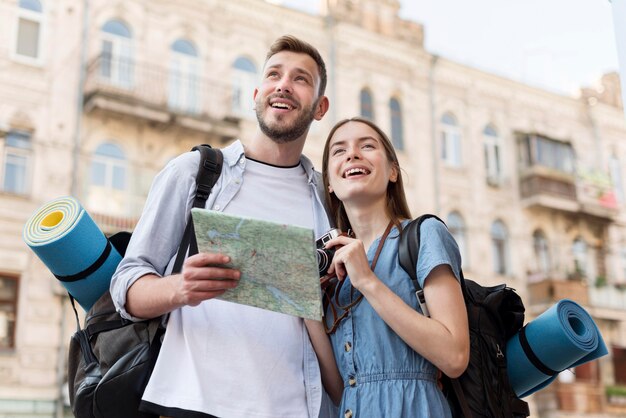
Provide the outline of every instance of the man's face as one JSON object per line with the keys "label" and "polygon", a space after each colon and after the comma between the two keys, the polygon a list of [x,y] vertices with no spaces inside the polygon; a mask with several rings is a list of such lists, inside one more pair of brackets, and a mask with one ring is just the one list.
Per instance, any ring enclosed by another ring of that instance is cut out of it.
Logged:
{"label": "man's face", "polygon": [[272,56],[265,65],[261,84],[254,94],[256,115],[262,132],[269,138],[278,143],[285,143],[293,141],[306,134],[313,120],[320,120],[324,113],[319,105],[320,101],[318,94],[320,79],[317,64],[308,54],[283,51]]}

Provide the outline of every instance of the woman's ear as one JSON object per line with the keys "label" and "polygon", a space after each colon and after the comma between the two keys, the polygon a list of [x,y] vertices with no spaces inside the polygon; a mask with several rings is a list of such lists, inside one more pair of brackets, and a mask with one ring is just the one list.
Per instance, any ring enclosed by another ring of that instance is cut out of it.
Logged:
{"label": "woman's ear", "polygon": [[328,191],[331,195],[333,192],[333,190],[331,186],[329,184],[328,189]]}
{"label": "woman's ear", "polygon": [[398,168],[395,163],[391,168],[391,172],[389,177],[389,181],[393,183],[394,183],[397,181],[398,177]]}

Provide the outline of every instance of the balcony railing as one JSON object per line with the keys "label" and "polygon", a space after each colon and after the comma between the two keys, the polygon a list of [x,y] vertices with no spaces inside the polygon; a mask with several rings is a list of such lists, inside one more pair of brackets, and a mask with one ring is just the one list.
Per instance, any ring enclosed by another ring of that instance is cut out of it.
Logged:
{"label": "balcony railing", "polygon": [[618,214],[619,208],[610,183],[600,183],[592,178],[584,176],[579,173],[573,174],[562,172],[546,167],[537,165],[524,169],[520,174],[520,192],[523,203],[527,206],[538,206],[575,213],[579,213],[605,219],[611,220]]}
{"label": "balcony railing", "polygon": [[574,211],[578,208],[577,197],[576,180],[574,175],[561,172],[545,167],[538,165],[534,165],[524,170],[520,175],[520,191],[522,200],[528,205],[538,205],[556,209]]}
{"label": "balcony railing", "polygon": [[137,61],[127,58],[115,57],[104,54],[95,58],[88,66],[85,87],[84,107],[86,112],[97,109],[143,118],[150,121],[165,124],[178,124],[191,129],[217,133],[226,136],[235,137],[238,133],[238,119],[231,114],[232,89],[230,85],[222,81],[187,72],[169,70],[165,65]]}
{"label": "balcony railing", "polygon": [[614,286],[613,284],[599,287],[590,286],[589,293],[590,304],[593,306],[603,308],[621,310],[626,310],[626,288]]}

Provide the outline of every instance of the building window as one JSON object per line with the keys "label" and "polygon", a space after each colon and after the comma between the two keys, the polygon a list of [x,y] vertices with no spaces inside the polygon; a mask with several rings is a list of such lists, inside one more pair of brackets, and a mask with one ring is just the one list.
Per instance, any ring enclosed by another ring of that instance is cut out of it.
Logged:
{"label": "building window", "polygon": [[508,232],[506,226],[501,221],[497,220],[492,224],[491,229],[492,250],[493,262],[493,271],[498,274],[505,275],[509,273],[508,264]]}
{"label": "building window", "polygon": [[577,237],[574,241],[572,245],[572,254],[574,263],[574,267],[573,271],[574,275],[578,278],[583,277],[587,277],[588,271],[588,251],[587,244],[582,237]]}
{"label": "building window", "polygon": [[110,143],[104,143],[97,148],[94,154],[91,169],[91,185],[118,190],[126,190],[126,160],[123,151],[117,145]]}
{"label": "building window", "polygon": [[168,104],[171,109],[185,113],[196,114],[200,113],[200,85],[199,81],[200,75],[200,62],[198,53],[195,47],[190,41],[179,39],[173,43],[171,47],[172,57],[170,65],[169,84]]}
{"label": "building window", "polygon": [[489,124],[483,131],[483,132],[485,167],[488,184],[496,186],[499,185],[502,178],[502,163],[501,159],[502,157],[501,142],[496,130]]}
{"label": "building window", "polygon": [[17,311],[18,289],[18,278],[0,274],[0,349],[11,349],[15,348],[15,335]]}
{"label": "building window", "polygon": [[255,65],[250,59],[243,57],[238,57],[233,64],[232,99],[232,109],[235,114],[249,118],[254,118],[255,114],[254,108],[253,95],[254,90],[257,84],[257,70]]}
{"label": "building window", "polygon": [[132,87],[134,67],[132,45],[132,35],[130,30],[127,25],[118,20],[111,20],[103,25],[101,32],[102,44],[101,65],[100,69],[101,76],[110,83],[119,87],[127,88]]}
{"label": "building window", "polygon": [[548,242],[546,238],[544,233],[540,230],[536,230],[533,234],[533,244],[534,256],[536,265],[535,268],[535,272],[539,273],[543,273],[544,276],[546,276],[550,273],[551,269],[551,262]]}
{"label": "building window", "polygon": [[575,168],[575,158],[574,151],[571,144],[536,135],[525,135],[521,137],[520,146],[520,156],[522,160],[522,164],[527,167],[530,167],[538,165],[569,174],[574,174]]}
{"label": "building window", "polygon": [[32,144],[31,143],[31,134],[23,131],[10,131],[6,137],[4,157],[4,166],[2,182],[3,191],[23,195],[29,193],[29,179],[31,155]]}
{"label": "building window", "polygon": [[362,117],[372,121],[374,121],[374,109],[373,98],[371,92],[367,88],[363,88],[360,93],[360,113]]}
{"label": "building window", "polygon": [[619,385],[626,386],[626,348],[612,346],[612,356],[613,362],[614,378],[615,384]]}
{"label": "building window", "polygon": [[441,119],[441,159],[448,165],[454,167],[460,167],[462,163],[461,150],[461,131],[455,116],[449,113],[445,113]]}
{"label": "building window", "polygon": [[41,59],[41,49],[43,18],[43,10],[41,2],[37,0],[20,0],[19,3],[17,19],[17,28],[15,48],[15,55],[26,58],[29,60],[38,61]]}
{"label": "building window", "polygon": [[400,150],[400,151],[404,149],[403,138],[403,123],[401,106],[399,100],[395,98],[391,98],[389,102],[392,142],[396,150]]}
{"label": "building window", "polygon": [[447,225],[450,232],[453,237],[457,243],[462,260],[462,268],[469,268],[469,260],[467,250],[467,245],[466,228],[465,223],[462,217],[458,212],[454,211],[449,214],[447,220]]}

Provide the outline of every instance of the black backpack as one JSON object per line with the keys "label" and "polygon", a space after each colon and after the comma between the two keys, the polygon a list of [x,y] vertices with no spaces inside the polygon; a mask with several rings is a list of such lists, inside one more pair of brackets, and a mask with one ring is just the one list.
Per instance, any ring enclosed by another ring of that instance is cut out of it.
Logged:
{"label": "black backpack", "polygon": [[[153,369],[161,346],[161,338],[164,333],[164,317],[137,322],[123,319],[116,310],[108,290],[101,296],[87,313],[83,330],[81,328],[73,297],[70,297],[77,321],[77,331],[72,337],[69,348],[68,371],[68,382],[71,407],[76,418],[158,418],[157,415],[140,412],[139,406],[143,392]],[[200,145],[191,150],[200,150],[201,158],[196,181],[196,191],[193,207],[204,208],[208,197],[221,172],[223,156],[220,150],[216,150],[207,145]],[[188,248],[190,256],[198,252],[190,213],[173,269],[173,273],[180,272]],[[124,256],[131,234],[127,232],[121,232],[109,238],[110,243]]]}
{"label": "black backpack", "polygon": [[[443,387],[454,417],[477,418],[523,418],[529,416],[528,404],[517,397],[512,389],[507,375],[506,344],[509,339],[522,328],[525,309],[521,299],[514,290],[503,284],[491,287],[484,287],[473,281],[464,278],[461,270],[461,285],[467,310],[470,335],[470,360],[466,371],[455,380],[442,375]],[[412,221],[403,229],[400,240],[398,256],[400,264],[412,279],[420,306],[425,305],[423,291],[417,280],[416,271],[420,241],[420,226],[425,219],[434,218],[443,223],[437,216],[426,214]]]}

